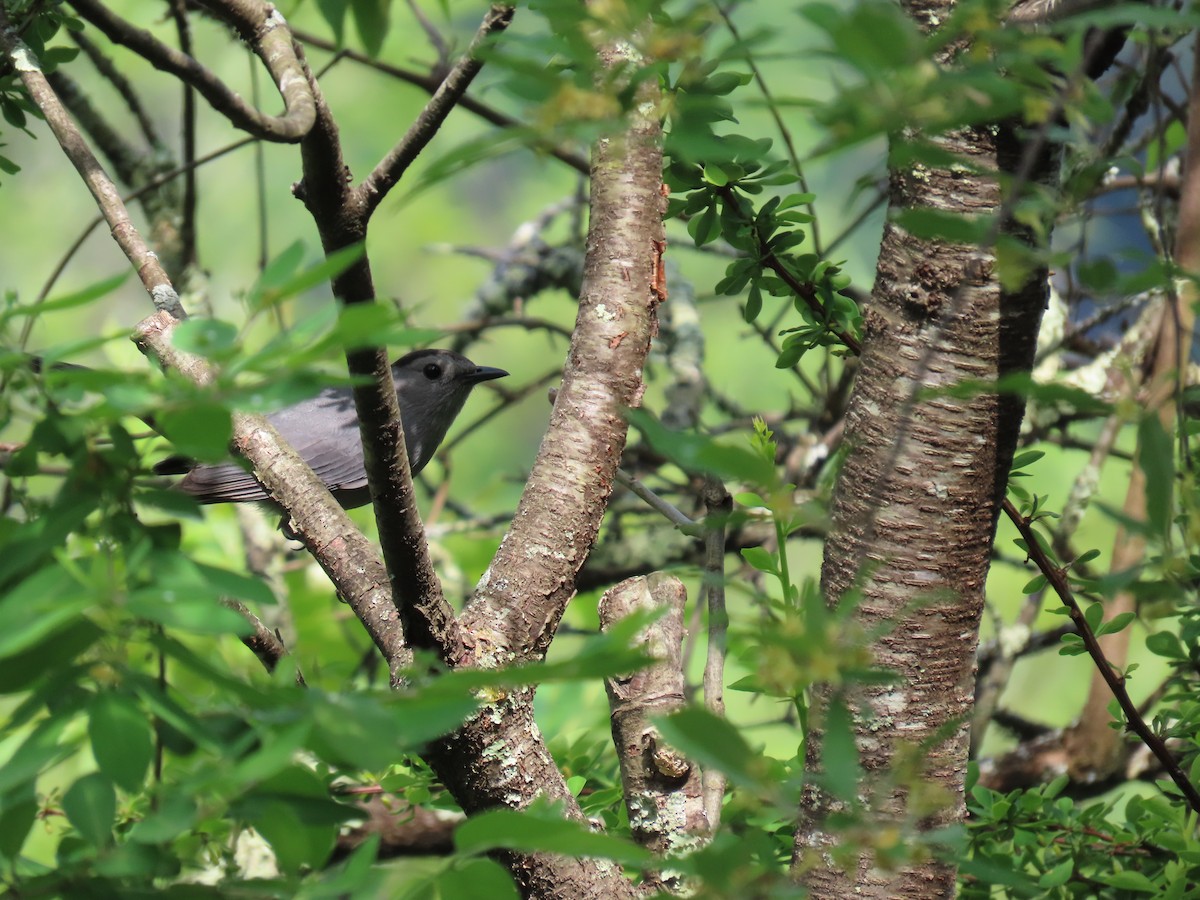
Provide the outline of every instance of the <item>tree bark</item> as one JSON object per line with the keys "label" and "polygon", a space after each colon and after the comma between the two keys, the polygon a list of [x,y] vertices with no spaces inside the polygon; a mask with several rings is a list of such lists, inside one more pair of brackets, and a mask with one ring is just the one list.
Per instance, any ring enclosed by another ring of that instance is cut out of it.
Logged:
{"label": "tree bark", "polygon": [[[992,383],[1004,375],[1030,369],[1046,292],[1046,269],[1032,272],[1023,289],[1003,293],[996,277],[993,249],[921,239],[890,221],[885,229],[873,294],[866,312],[861,364],[846,416],[847,456],[836,487],[821,584],[828,603],[857,602],[856,620],[869,633],[882,634],[873,645],[875,664],[899,674],[896,683],[856,687],[850,697],[862,774],[857,799],[871,823],[869,841],[857,847],[845,872],[830,855],[839,838],[825,823],[838,804],[810,783],[803,798],[792,864],[814,897],[951,897],[955,889],[955,866],[933,858],[896,868],[876,865],[879,852],[895,851],[908,833],[932,831],[962,820],[975,654],[991,545],[1024,409],[1024,399],[983,388],[964,398],[938,393],[965,381]],[[946,134],[938,143],[967,164],[950,170],[915,169],[891,172],[889,211],[921,207],[963,215],[987,216],[1004,212],[995,169],[1016,169],[1018,148],[1007,129],[979,127]],[[829,695],[818,695],[805,751],[810,772],[821,765],[821,713]],[[954,3],[905,3],[910,14],[924,25],[945,20]]]}

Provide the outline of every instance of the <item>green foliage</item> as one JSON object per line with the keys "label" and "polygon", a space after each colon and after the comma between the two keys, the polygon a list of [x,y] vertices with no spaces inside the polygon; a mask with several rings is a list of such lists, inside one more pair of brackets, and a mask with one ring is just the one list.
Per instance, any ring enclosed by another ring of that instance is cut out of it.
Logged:
{"label": "green foliage", "polygon": [[[1126,3],[1029,33],[1006,25],[1001,0],[963,0],[938,34],[930,38],[891,0],[805,4],[769,13],[803,21],[818,49],[789,46],[787,95],[773,94],[762,64],[779,62],[771,33],[727,34],[711,3],[534,1],[521,7],[518,29],[481,51],[492,83],[479,95],[518,115],[519,125],[452,138],[407,199],[500,154],[523,148],[576,150],[635,108],[640,85],[659,83],[667,132],[669,207],[697,252],[724,254],[711,290],[715,321],[736,302],[742,319],[766,338],[782,337],[775,361],[802,394],[772,431],[764,422],[766,378],[705,405],[697,430],[673,433],[649,413],[631,413],[662,483],[688,501],[701,475],[717,476],[736,492],[728,527],[765,525],[767,537],[741,550],[742,568],[728,577],[730,667],[737,667],[727,718],[693,705],[657,723],[665,741],[730,784],[721,829],[709,844],[668,864],[693,880],[696,896],[796,896],[786,873],[801,790],[816,785],[840,802],[827,827],[842,836],[837,861],[870,852],[880,870],[939,856],[961,861],[963,896],[1188,896],[1197,880],[1194,820],[1170,783],[1123,788],[1122,796],[1090,803],[1067,797],[1065,783],[1003,794],[972,784],[968,830],[923,831],[919,818],[945,802],[921,790],[925,747],[900,746],[882,789],[903,788],[913,819],[880,830],[864,800],[852,691],[901,677],[875,667],[851,591],[831,610],[814,573],[836,455],[818,481],[795,463],[807,430],[823,432],[845,412],[836,355],[854,347],[864,331],[848,272],[868,270],[871,256],[817,240],[817,192],[810,191],[783,112],[822,127],[804,161],[889,142],[875,164],[907,171],[974,165],[950,156],[936,138],[951,130],[1019,115],[1065,147],[1063,196],[1032,189],[1008,198],[1015,221],[1042,236],[1071,203],[1092,195],[1114,164],[1144,176],[1183,148],[1187,132],[1173,124],[1136,159],[1101,154],[1094,124],[1118,120],[1143,73],[1118,73],[1110,93],[1078,77],[1086,25],[1131,24],[1135,40],[1161,40],[1197,24],[1197,13]],[[337,866],[327,865],[336,836],[359,813],[346,788],[362,783],[430,809],[454,810],[454,802],[419,754],[423,747],[508,690],[544,683],[588,686],[648,662],[629,645],[647,619],[635,616],[556,661],[495,672],[413,673],[407,691],[384,690],[367,674],[374,651],[325,589],[294,565],[282,580],[303,639],[272,675],[262,672],[238,643],[249,624],[221,601],[236,598],[265,613],[277,600],[262,578],[247,575],[217,532],[193,527],[195,504],[146,477],[160,450],[135,436],[150,415],[177,451],[203,460],[227,459],[232,410],[273,410],[336,382],[341,352],[366,345],[414,346],[436,338],[385,301],[309,314],[298,300],[359,262],[365,247],[347,247],[316,263],[294,242],[243,283],[241,316],[190,319],[175,331],[176,346],[214,362],[218,378],[202,391],[171,378],[52,366],[110,339],[82,328],[44,353],[48,370],[34,378],[20,353],[0,355],[0,423],[21,435],[6,457],[0,563],[0,706],[6,718],[0,772],[0,872],[14,894],[77,896],[516,896],[509,874],[484,854],[504,849],[607,858],[634,869],[655,863],[633,842],[602,708],[586,728],[548,736],[572,797],[607,833],[568,823],[550,803],[478,815],[457,831],[455,853],[394,891],[370,841]],[[1152,549],[1137,570],[1098,575],[1095,549],[1061,560],[1049,498],[1059,451],[1025,450],[1015,458],[1009,492],[1036,530],[1019,555],[1043,551],[1050,564],[1024,583],[1025,594],[1041,595],[1061,573],[1081,602],[1081,622],[1097,636],[1135,629],[1131,612],[1107,618],[1106,601],[1131,591],[1156,629],[1144,642],[1171,670],[1151,722],[1197,779],[1200,739],[1200,618],[1194,599],[1200,572],[1193,459],[1153,414],[1136,413],[1137,464],[1146,478],[1147,521],[1093,504]],[[1180,275],[1169,262],[1131,252],[1076,263],[1071,251],[1035,252],[996,236],[996,220],[922,208],[898,211],[893,223],[922,238],[995,247],[999,279],[1011,285],[1049,258],[1098,298],[1162,288]],[[966,380],[919,395],[919,400],[993,393],[1030,400],[1070,421],[1111,415],[1122,401],[1019,374],[999,381]],[[377,58],[403,10],[388,0],[316,0],[315,11],[341,47],[356,41]],[[32,306],[9,294],[0,313],[5,345],[20,346],[43,313],[86,315],[126,279],[118,276]],[[62,28],[80,28],[58,5],[25,5],[14,13],[23,37],[48,66],[70,63],[74,52],[52,45]],[[26,136],[33,108],[12,71],[0,72],[0,116]],[[804,774],[810,695],[827,691],[822,772]],[[268,846],[280,871],[257,879],[236,858],[235,847],[255,835]],[[595,50],[637,25],[623,64],[602,70]],[[814,70],[828,68],[837,87],[818,100],[801,83]],[[775,139],[746,124],[762,112],[780,118]],[[497,188],[455,184],[448,207]],[[1086,653],[1081,636],[1066,635],[1063,655]],[[773,718],[771,743],[746,721]],[[456,21],[462,8],[443,1],[435,12]],[[219,883],[211,889],[189,883],[202,872]],[[1180,443],[1200,429],[1185,419]]]}
{"label": "green foliage", "polygon": [[1044,787],[1000,793],[975,783],[969,794],[971,851],[961,863],[961,897],[968,898],[996,897],[996,888],[1005,889],[1005,896],[1068,898],[1127,898],[1137,896],[1186,897],[1200,876],[1193,816],[1178,804],[1153,795],[1131,795],[1120,810],[1115,802],[1079,804],[1061,794],[1068,782],[1065,774]]}
{"label": "green foliage", "polygon": [[[771,143],[769,139],[755,141],[736,135],[721,137],[722,151],[699,162],[690,161],[696,151],[693,142],[675,135],[668,143],[672,159],[664,176],[674,195],[667,213],[687,219],[688,231],[698,247],[721,239],[738,254],[714,289],[717,293],[736,296],[746,293],[743,317],[753,323],[763,311],[763,294],[789,299],[806,324],[788,329],[778,363],[779,368],[793,367],[806,352],[818,346],[844,346],[847,335],[857,335],[862,325],[856,304],[842,293],[850,282],[839,266],[812,253],[797,254],[791,251],[805,241],[805,233],[800,226],[813,222],[813,215],[797,207],[810,206],[815,198],[810,192],[771,196],[756,209],[749,199],[768,187],[795,182],[797,176],[784,161],[765,162]],[[721,90],[735,86],[729,79],[719,82]]]}

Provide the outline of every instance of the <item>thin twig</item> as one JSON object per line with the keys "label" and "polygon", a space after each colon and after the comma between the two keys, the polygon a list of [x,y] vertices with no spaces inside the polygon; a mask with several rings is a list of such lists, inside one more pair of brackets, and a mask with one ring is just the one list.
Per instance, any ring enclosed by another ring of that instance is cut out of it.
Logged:
{"label": "thin twig", "polygon": [[478,52],[493,36],[504,31],[512,21],[514,6],[494,2],[487,12],[466,52],[448,73],[416,119],[401,139],[376,166],[355,191],[356,201],[362,203],[366,217],[379,204],[419,154],[426,147],[450,113],[458,104],[483,64]]}
{"label": "thin twig", "polygon": [[[336,44],[310,32],[296,30],[294,35],[306,45],[333,53],[422,89],[431,94],[437,90],[442,80],[433,75],[424,74],[375,60],[357,51],[338,48]],[[521,127],[521,122],[465,94],[458,101],[458,106],[500,129],[511,129]],[[590,164],[585,156],[547,141],[536,141],[532,147],[555,158],[584,175],[590,174]]]}
{"label": "thin twig", "polygon": [[[287,648],[278,633],[273,631],[242,603],[234,598],[224,598],[220,601],[225,607],[237,613],[248,622],[253,630],[250,634],[241,636],[240,640],[255,656],[269,673],[273,673],[278,665],[288,654]],[[296,672],[296,681],[299,686],[306,686],[306,682],[298,666]]]}
{"label": "thin twig", "polygon": [[34,103],[42,113],[68,159],[78,171],[110,226],[114,238],[137,272],[156,307],[179,319],[186,315],[179,301],[178,295],[157,257],[134,226],[117,188],[89,147],[74,122],[49,84],[35,55],[15,34],[6,12],[0,7],[0,49],[11,62]]}
{"label": "thin twig", "polygon": [[616,481],[626,488],[678,527],[685,530],[694,530],[698,524],[667,501],[657,495],[636,478],[619,468],[616,472]]}
{"label": "thin twig", "polygon": [[[723,695],[728,619],[725,598],[725,526],[732,507],[732,498],[718,478],[706,477],[702,495],[706,507],[703,594],[707,601],[708,623],[708,640],[703,682],[705,707],[714,715],[724,717],[725,707]],[[704,807],[710,828],[715,831],[720,822],[726,783],[725,774],[712,766],[705,769],[703,787]],[[785,553],[787,548],[781,545],[778,552]]]}
{"label": "thin twig", "polygon": [[1162,738],[1149,727],[1126,689],[1126,676],[1117,673],[1107,659],[1096,636],[1089,625],[1067,579],[1066,570],[1055,565],[1043,548],[1030,520],[1021,514],[1009,499],[1004,499],[1003,509],[1025,541],[1029,556],[1063,603],[1099,673],[1118,702],[1126,718],[1126,727],[1134,732],[1156,757],[1179,789],[1193,811],[1200,813],[1200,792],[1192,785]]}

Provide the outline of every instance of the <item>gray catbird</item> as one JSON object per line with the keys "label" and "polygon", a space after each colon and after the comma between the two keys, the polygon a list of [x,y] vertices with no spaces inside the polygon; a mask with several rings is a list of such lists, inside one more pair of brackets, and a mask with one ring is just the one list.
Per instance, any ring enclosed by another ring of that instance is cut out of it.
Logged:
{"label": "gray catbird", "polygon": [[[460,354],[446,349],[417,350],[398,359],[391,367],[401,413],[411,471],[415,475],[428,463],[476,384],[510,374],[502,369],[478,366]],[[344,509],[350,509],[370,503],[358,423],[350,388],[327,388],[315,397],[268,415],[268,420],[314,470]],[[181,457],[172,457],[157,464],[153,471],[163,475],[187,473],[178,486],[202,503],[259,502],[271,499],[249,472],[234,464],[196,465]]]}

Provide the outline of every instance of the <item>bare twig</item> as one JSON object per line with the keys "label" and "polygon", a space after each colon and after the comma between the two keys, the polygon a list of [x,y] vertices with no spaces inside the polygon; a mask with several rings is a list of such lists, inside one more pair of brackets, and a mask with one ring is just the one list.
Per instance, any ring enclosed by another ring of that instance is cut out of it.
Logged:
{"label": "bare twig", "polygon": [[[241,636],[241,641],[259,660],[268,672],[273,673],[278,665],[288,653],[287,649],[278,633],[273,631],[241,602],[231,598],[222,598],[222,604],[244,618],[252,627],[252,634]],[[296,683],[304,687],[306,683],[298,666],[296,672]]]}
{"label": "bare twig", "polygon": [[[309,32],[295,31],[295,36],[306,45],[330,52],[336,52],[348,59],[420,88],[431,94],[440,87],[442,80],[434,75],[423,74],[375,60],[354,50],[338,48],[336,44]],[[458,105],[487,122],[500,128],[515,128],[521,125],[519,121],[465,94],[458,100]],[[589,174],[589,164],[586,157],[578,153],[544,141],[538,141],[532,146],[564,163],[584,175]]]}

